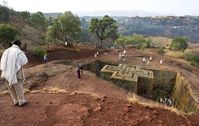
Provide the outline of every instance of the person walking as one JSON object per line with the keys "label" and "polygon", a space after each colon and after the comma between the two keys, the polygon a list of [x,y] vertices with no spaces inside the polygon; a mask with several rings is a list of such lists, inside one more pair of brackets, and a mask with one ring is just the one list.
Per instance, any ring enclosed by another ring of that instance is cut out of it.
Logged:
{"label": "person walking", "polygon": [[47,54],[46,52],[43,57],[44,62],[46,65],[48,61]]}
{"label": "person walking", "polygon": [[77,74],[77,78],[80,79],[81,79],[81,70],[79,65],[78,64],[76,70]]}
{"label": "person walking", "polygon": [[15,106],[22,106],[26,104],[27,102],[27,101],[24,96],[23,87],[23,82],[25,79],[24,73],[23,71],[23,67],[28,61],[27,57],[26,56],[22,50],[20,49],[21,45],[21,41],[19,40],[15,40],[12,46],[5,50],[1,58],[0,68],[2,72],[1,77],[5,79],[6,81],[6,85],[13,100]]}

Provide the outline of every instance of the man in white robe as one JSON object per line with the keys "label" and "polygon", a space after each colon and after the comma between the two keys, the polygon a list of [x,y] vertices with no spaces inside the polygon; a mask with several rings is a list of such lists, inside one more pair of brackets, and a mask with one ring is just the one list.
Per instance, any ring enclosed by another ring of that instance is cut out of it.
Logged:
{"label": "man in white robe", "polygon": [[24,105],[28,102],[27,101],[24,96],[23,87],[23,82],[25,79],[22,66],[23,67],[28,61],[27,58],[24,53],[24,52],[20,50],[21,44],[22,43],[18,40],[16,40],[12,43],[14,44],[9,48],[5,50],[1,58],[0,68],[2,72],[1,77],[5,79],[7,87],[13,100],[15,106],[16,105],[22,106]]}

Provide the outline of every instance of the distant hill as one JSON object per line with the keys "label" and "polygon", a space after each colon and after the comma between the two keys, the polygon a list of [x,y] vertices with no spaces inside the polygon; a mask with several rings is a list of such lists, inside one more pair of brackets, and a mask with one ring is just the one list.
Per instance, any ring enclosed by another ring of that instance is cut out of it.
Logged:
{"label": "distant hill", "polygon": [[107,10],[103,10],[101,11],[89,11],[73,12],[76,14],[81,17],[82,16],[102,16],[106,15],[113,16],[123,16],[134,17],[138,16],[141,17],[145,17],[151,16],[153,17],[158,16],[162,16],[177,15],[174,13],[167,13],[163,12],[165,13],[159,12],[161,13],[155,12],[140,11],[138,10],[139,11],[123,10],[113,10],[109,11]]}
{"label": "distant hill", "polygon": [[[183,36],[188,38],[190,42],[199,42],[199,17],[195,16],[167,16],[147,17],[143,17],[135,16],[137,17],[119,16],[111,16],[117,21],[118,27],[118,32],[123,35],[131,35],[135,33],[140,34],[147,36],[160,36],[172,38],[178,36]],[[89,22],[92,18],[92,16],[87,16],[83,17],[80,18],[84,18],[89,24]]]}
{"label": "distant hill", "polygon": [[[176,15],[173,13],[164,13],[166,12],[162,13],[154,12],[141,11],[137,11],[123,10],[112,10],[110,11],[106,10],[103,10],[99,11],[82,11],[72,12],[75,14],[79,16],[79,17],[83,17],[87,16],[89,17],[98,16],[100,17],[106,15],[112,16],[117,17],[115,16],[126,17],[137,17],[135,16],[144,17],[149,17],[153,16],[151,17],[160,16],[165,16]],[[64,13],[60,12],[53,12],[51,13],[42,13],[47,17],[56,17]]]}
{"label": "distant hill", "polygon": [[57,13],[43,13],[45,17],[52,17],[54,18],[59,17],[57,16],[64,14],[60,12],[55,12]]}

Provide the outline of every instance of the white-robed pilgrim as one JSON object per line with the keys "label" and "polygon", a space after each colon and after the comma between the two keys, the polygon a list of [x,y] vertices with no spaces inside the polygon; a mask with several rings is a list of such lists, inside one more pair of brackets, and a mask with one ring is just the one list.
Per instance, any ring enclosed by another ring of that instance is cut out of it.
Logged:
{"label": "white-robed pilgrim", "polygon": [[[9,85],[11,85],[17,83],[17,74],[16,76],[17,71],[21,69],[23,65],[25,65],[28,61],[28,60],[23,51],[22,52],[18,46],[14,44],[13,46],[5,50],[1,58],[0,68],[2,72],[1,77],[6,79],[9,83]],[[23,79],[25,79],[24,76],[23,74]],[[22,71],[23,73],[23,68]]]}

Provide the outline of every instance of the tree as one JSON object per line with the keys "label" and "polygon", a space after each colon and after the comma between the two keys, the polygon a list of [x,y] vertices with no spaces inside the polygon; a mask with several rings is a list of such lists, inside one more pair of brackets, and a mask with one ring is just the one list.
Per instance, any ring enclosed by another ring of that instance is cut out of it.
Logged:
{"label": "tree", "polygon": [[173,39],[171,44],[170,47],[176,51],[183,51],[188,47],[187,40],[188,42],[187,38],[181,37],[177,37]]}
{"label": "tree", "polygon": [[4,23],[9,21],[9,19],[10,13],[8,8],[4,6],[1,6],[0,4],[0,23],[3,22]]}
{"label": "tree", "polygon": [[73,13],[69,11],[66,11],[65,13],[57,18],[49,28],[47,34],[48,32],[47,37],[50,38],[52,39],[50,40],[54,40],[56,41],[57,39],[63,41],[63,42],[67,41],[68,42],[73,40],[71,39],[77,39],[79,36],[79,34],[81,30],[79,17],[75,15],[71,14]]}
{"label": "tree", "polygon": [[23,18],[23,19],[27,19],[26,20],[30,18],[31,17],[30,12],[26,11],[21,11],[23,12],[19,12],[20,14]]}
{"label": "tree", "polygon": [[14,40],[17,34],[19,33],[15,28],[8,24],[0,24],[0,38],[1,46],[5,44],[5,43],[9,43],[10,41]]}
{"label": "tree", "polygon": [[26,21],[28,23],[30,23],[30,19],[31,15],[30,12],[26,11],[21,11],[23,12],[19,12],[19,13],[25,22]]}
{"label": "tree", "polygon": [[30,23],[37,28],[43,31],[46,31],[47,22],[45,18],[45,17],[42,12],[38,12],[33,14],[32,14],[30,18]]}
{"label": "tree", "polygon": [[112,18],[107,15],[104,16],[104,17],[100,19],[94,18],[92,18],[90,24],[89,28],[90,32],[95,33],[100,40],[100,47],[102,47],[102,44],[104,43],[102,43],[104,39],[106,39],[110,37],[114,37],[117,36],[117,28],[116,21]]}

